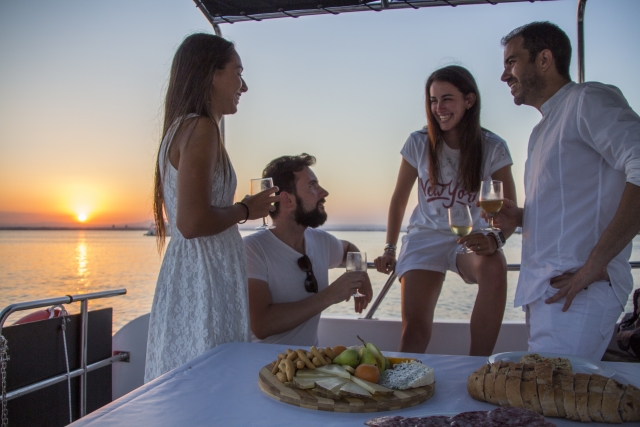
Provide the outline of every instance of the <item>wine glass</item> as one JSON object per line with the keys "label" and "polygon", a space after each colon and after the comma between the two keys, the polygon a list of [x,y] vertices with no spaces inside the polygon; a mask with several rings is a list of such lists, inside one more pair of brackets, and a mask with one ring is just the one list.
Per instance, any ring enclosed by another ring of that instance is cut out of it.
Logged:
{"label": "wine glass", "polygon": [[[366,253],[362,252],[347,252],[346,265],[346,272],[357,271],[367,271],[367,258]],[[358,289],[357,289],[355,294],[351,295],[354,297],[363,297],[364,295],[360,293]]]}
{"label": "wine glass", "polygon": [[[451,231],[459,237],[463,237],[471,233],[473,226],[473,219],[468,205],[457,205],[448,209],[449,223]],[[457,254],[462,254],[473,253],[473,251],[469,250],[463,243],[456,251]]]}
{"label": "wine glass", "polygon": [[[251,179],[251,196],[273,187],[273,183],[272,178],[260,178],[258,179]],[[263,217],[263,225],[256,227],[256,230],[272,229],[276,226],[268,224],[266,217]]]}
{"label": "wine glass", "polygon": [[493,224],[493,218],[496,213],[499,212],[503,204],[503,188],[502,181],[492,180],[481,181],[481,187],[480,191],[479,202],[481,209],[489,215],[489,219],[488,223],[489,227],[487,230],[496,230]]}

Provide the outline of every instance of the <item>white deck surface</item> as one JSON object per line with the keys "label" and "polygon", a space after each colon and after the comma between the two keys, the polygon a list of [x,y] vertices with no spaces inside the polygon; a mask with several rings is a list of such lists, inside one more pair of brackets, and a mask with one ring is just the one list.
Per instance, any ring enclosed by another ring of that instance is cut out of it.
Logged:
{"label": "white deck surface", "polygon": [[[123,397],[75,422],[72,426],[110,427],[123,426],[271,426],[303,426],[307,427],[358,426],[373,417],[387,415],[401,415],[407,417],[457,413],[464,411],[496,409],[494,405],[476,401],[469,396],[466,390],[467,377],[486,361],[483,357],[433,355],[412,355],[435,369],[436,387],[434,396],[425,403],[404,410],[373,413],[353,414],[326,412],[300,408],[277,401],[264,394],[258,386],[258,371],[276,358],[287,346],[266,344],[232,343],[218,346],[188,363],[131,392]],[[602,362],[617,370],[614,379],[640,387],[640,364]],[[581,423],[555,418],[547,418],[558,426],[580,427]],[[589,423],[594,427],[609,424]],[[389,356],[398,353],[384,352]]]}

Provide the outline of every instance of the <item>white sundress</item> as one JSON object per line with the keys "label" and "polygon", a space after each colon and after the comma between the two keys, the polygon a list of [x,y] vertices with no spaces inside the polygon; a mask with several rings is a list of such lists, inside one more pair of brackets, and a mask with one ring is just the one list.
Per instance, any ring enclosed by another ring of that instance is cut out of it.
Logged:
{"label": "white sundress", "polygon": [[[166,251],[159,274],[150,316],[145,373],[145,383],[185,363],[219,344],[229,342],[250,341],[246,263],[244,245],[236,225],[216,235],[186,240],[175,226],[177,203],[177,171],[170,163],[166,156],[161,156],[160,168],[162,177],[165,208],[171,230],[171,238]],[[232,167],[225,183],[223,168],[219,166],[214,173],[211,205],[221,207],[232,205],[237,182],[235,173]],[[166,134],[161,146],[161,153],[166,153],[175,133],[175,127]]]}

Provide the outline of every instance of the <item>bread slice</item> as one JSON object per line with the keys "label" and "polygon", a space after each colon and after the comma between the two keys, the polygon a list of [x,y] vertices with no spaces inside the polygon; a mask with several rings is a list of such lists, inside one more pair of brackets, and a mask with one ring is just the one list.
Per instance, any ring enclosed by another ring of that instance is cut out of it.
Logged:
{"label": "bread slice", "polygon": [[620,401],[624,393],[625,387],[610,377],[606,384],[603,392],[602,407],[601,411],[604,421],[608,423],[622,423],[622,418],[620,415],[619,407]]}
{"label": "bread slice", "polygon": [[542,408],[538,397],[537,386],[535,368],[535,364],[525,364],[523,368],[523,374],[521,384],[521,393],[524,407],[537,413],[542,414]]}
{"label": "bread slice", "polygon": [[495,379],[494,384],[494,390],[495,396],[500,406],[509,406],[509,404],[506,392],[506,385],[507,375],[513,363],[508,364],[503,364],[498,373]]}
{"label": "bread slice", "polygon": [[508,370],[505,386],[505,390],[507,397],[509,405],[513,407],[517,407],[524,408],[524,402],[523,402],[520,390],[521,390],[521,380],[523,372],[523,364],[519,363],[514,365]]}
{"label": "bread slice", "polygon": [[497,373],[493,372],[485,374],[484,381],[484,390],[485,398],[486,402],[496,405],[500,404],[499,403],[495,395],[495,380]]}
{"label": "bread slice", "polygon": [[576,405],[576,401],[574,385],[574,375],[561,375],[561,380],[563,395],[563,400],[564,408],[566,412],[566,418],[571,420],[580,421],[580,418],[577,412]]}
{"label": "bread slice", "polygon": [[536,363],[534,367],[536,378],[538,395],[543,415],[547,416],[558,417],[558,411],[556,408],[554,391],[553,390],[553,366],[549,363]]}
{"label": "bread slice", "polygon": [[554,393],[554,400],[557,411],[560,418],[566,418],[567,414],[564,405],[563,393],[562,384],[562,377],[566,375],[563,371],[553,371],[552,378],[552,385]]}
{"label": "bread slice", "polygon": [[484,393],[484,376],[489,371],[490,365],[486,364],[483,365],[473,373],[469,376],[467,384],[467,390],[470,396],[475,399],[481,401],[486,401]]}
{"label": "bread slice", "polygon": [[620,408],[623,421],[627,422],[636,421],[640,421],[640,389],[630,384],[626,386],[625,391],[621,399],[620,404]]}
{"label": "bread slice", "polygon": [[590,379],[590,375],[582,373],[575,373],[574,376],[574,382],[575,398],[576,410],[581,422],[590,422],[591,420],[588,413],[588,386]]}
{"label": "bread slice", "polygon": [[601,411],[604,388],[609,378],[596,374],[592,374],[589,382],[588,413],[592,421],[604,422]]}

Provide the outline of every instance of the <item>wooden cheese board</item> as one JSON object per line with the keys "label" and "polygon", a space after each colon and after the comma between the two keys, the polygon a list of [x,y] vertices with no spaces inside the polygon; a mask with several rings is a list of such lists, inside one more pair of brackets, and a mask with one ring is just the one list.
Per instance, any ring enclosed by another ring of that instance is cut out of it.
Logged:
{"label": "wooden cheese board", "polygon": [[359,398],[349,397],[331,398],[319,396],[310,391],[287,386],[279,381],[271,372],[271,364],[260,369],[258,382],[262,391],[269,396],[279,401],[303,408],[326,411],[354,413],[387,411],[401,409],[417,405],[424,402],[433,396],[435,389],[435,383],[430,385],[407,390],[396,390],[393,395],[379,396],[374,396],[370,398]]}

